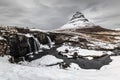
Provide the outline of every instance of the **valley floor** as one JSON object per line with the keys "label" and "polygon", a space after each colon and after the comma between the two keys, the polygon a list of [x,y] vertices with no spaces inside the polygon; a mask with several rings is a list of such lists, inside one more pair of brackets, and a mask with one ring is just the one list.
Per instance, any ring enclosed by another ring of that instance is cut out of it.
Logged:
{"label": "valley floor", "polygon": [[[39,65],[38,64],[39,59],[34,61],[34,65],[32,62],[28,64],[27,62],[23,64],[20,65],[16,64],[12,64],[8,62],[8,60],[7,56],[3,57],[0,57],[0,80],[119,80],[120,78],[120,56],[110,57],[114,60],[108,65],[103,66],[100,70],[89,70],[81,69],[81,68],[78,70],[72,69],[74,68],[70,68],[63,70],[65,69],[60,69],[57,67],[47,67]],[[53,60],[51,60],[51,61],[55,62],[54,60],[61,61],[62,60],[59,60],[54,57],[54,58],[51,56]],[[42,61],[45,61],[43,58]],[[49,56],[48,56],[49,58],[51,57]],[[41,62],[41,59],[40,60]]]}

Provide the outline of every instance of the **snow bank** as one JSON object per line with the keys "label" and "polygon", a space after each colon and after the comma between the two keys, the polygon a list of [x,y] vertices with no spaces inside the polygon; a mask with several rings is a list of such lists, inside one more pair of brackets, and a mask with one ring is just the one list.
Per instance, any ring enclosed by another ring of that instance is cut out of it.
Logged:
{"label": "snow bank", "polygon": [[32,66],[36,67],[49,65],[59,63],[64,61],[61,59],[59,59],[54,56],[50,55],[45,55],[47,56],[43,56],[42,58],[35,60],[31,61],[30,63],[28,62],[19,62],[23,65],[28,66]]}
{"label": "snow bank", "polygon": [[63,61],[62,59],[59,59],[54,56],[50,55],[45,55],[47,56],[43,56],[42,58],[35,60],[30,63],[33,65],[37,65],[35,64],[39,65],[37,64],[42,65],[46,65],[55,64],[60,62],[64,62]]}
{"label": "snow bank", "polygon": [[[94,50],[82,49],[79,47],[75,47],[64,45],[60,46],[62,47],[57,48],[58,53],[59,52],[62,52],[63,55],[68,55],[66,56],[71,57],[69,56],[74,54],[75,51],[76,53],[77,51],[78,55],[85,56],[91,56],[89,55],[94,56],[100,56],[104,54],[112,54],[112,52],[108,51],[109,52],[105,51],[98,51]],[[67,53],[65,53],[65,49],[66,50],[70,51]]]}
{"label": "snow bank", "polygon": [[[6,60],[8,59],[4,57],[0,57],[0,80],[119,80],[120,78],[120,74],[119,76],[120,70],[120,56],[116,57],[112,57],[113,61],[110,65],[107,65],[100,70],[87,70],[81,69],[77,70],[71,69],[66,70],[54,68],[46,67],[35,67],[19,65],[15,64],[11,64],[5,61]],[[75,64],[72,65],[73,67],[77,67],[77,65]],[[4,60],[5,62],[2,61]]]}

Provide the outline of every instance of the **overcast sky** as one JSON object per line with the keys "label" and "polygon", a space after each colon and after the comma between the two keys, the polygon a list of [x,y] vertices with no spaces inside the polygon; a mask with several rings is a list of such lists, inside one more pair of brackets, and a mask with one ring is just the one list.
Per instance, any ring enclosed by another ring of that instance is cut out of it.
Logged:
{"label": "overcast sky", "polygon": [[50,30],[48,29],[56,29],[60,27],[66,23],[68,22],[68,21],[76,11],[81,11],[89,20],[90,21],[98,25],[100,25],[107,28],[115,28],[120,27],[120,0],[0,0],[0,25],[10,25],[26,27],[37,28]]}

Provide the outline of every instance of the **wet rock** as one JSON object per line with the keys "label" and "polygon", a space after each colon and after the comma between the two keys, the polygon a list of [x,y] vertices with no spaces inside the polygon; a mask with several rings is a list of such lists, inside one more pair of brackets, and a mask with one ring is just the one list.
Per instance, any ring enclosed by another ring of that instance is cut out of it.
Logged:
{"label": "wet rock", "polygon": [[78,57],[79,56],[77,52],[74,52],[73,57],[73,59],[77,59]]}
{"label": "wet rock", "polygon": [[65,53],[68,53],[70,51],[67,49],[65,49]]}
{"label": "wet rock", "polygon": [[62,69],[66,69],[66,68],[70,67],[70,64],[64,62],[60,62],[62,63],[59,63],[60,68]]}
{"label": "wet rock", "polygon": [[7,54],[7,46],[8,46],[5,40],[0,40],[0,56],[3,56]]}
{"label": "wet rock", "polygon": [[[17,61],[15,60],[19,60],[19,58],[23,57],[28,58],[28,54],[33,53],[33,54],[40,49],[38,46],[39,44],[37,44],[35,38],[39,41],[37,42],[40,42],[40,44],[47,44],[49,43],[47,36],[50,36],[44,32],[38,31],[31,31],[27,28],[21,28],[14,26],[15,27],[11,26],[3,26],[5,27],[0,27],[0,36],[1,36],[7,41],[5,42],[2,40],[0,40],[0,52],[1,50],[0,55],[1,55],[5,54],[10,55],[14,58],[16,58],[13,60]],[[32,35],[31,37],[27,37],[26,34],[28,34]]]}

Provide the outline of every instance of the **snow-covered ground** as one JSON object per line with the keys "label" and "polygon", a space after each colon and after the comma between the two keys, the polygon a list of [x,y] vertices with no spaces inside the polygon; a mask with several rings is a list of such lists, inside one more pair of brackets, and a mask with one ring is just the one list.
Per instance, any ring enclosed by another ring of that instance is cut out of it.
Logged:
{"label": "snow-covered ground", "polygon": [[[62,45],[61,47],[57,48],[58,53],[59,52],[62,52],[62,55],[66,55],[68,57],[72,57],[72,54],[73,56],[76,51],[78,54],[78,55],[85,56],[101,56],[105,54],[113,54],[113,52],[109,51],[98,51],[94,50],[82,49],[79,47],[75,47],[67,45]],[[67,54],[66,52],[65,49],[66,50],[68,50]]]}
{"label": "snow-covered ground", "polygon": [[63,62],[63,60],[62,59],[58,59],[55,57],[51,55],[45,55],[47,56],[43,56],[42,58],[29,62],[31,63],[27,62],[20,62],[22,65],[35,67],[44,66],[54,64],[61,62]]}
{"label": "snow-covered ground", "polygon": [[[61,69],[52,67],[38,66],[40,67],[35,66],[31,66],[27,65],[29,66],[24,65],[12,64],[7,61],[8,58],[6,57],[0,57],[0,80],[119,80],[120,78],[120,63],[119,65],[120,61],[120,56],[116,56],[118,57],[112,57],[113,61],[109,64],[111,65],[107,65],[101,68],[101,70],[88,70],[82,69],[76,70],[72,68],[69,68],[66,70]],[[77,67],[77,65],[76,64],[72,64],[72,65]],[[54,58],[55,60],[57,59],[55,58]]]}
{"label": "snow-covered ground", "polygon": [[91,41],[92,44],[89,44],[89,46],[94,46],[95,48],[95,46],[100,48],[107,49],[113,49],[117,47],[117,43],[115,44],[107,43],[103,42],[99,42]]}

